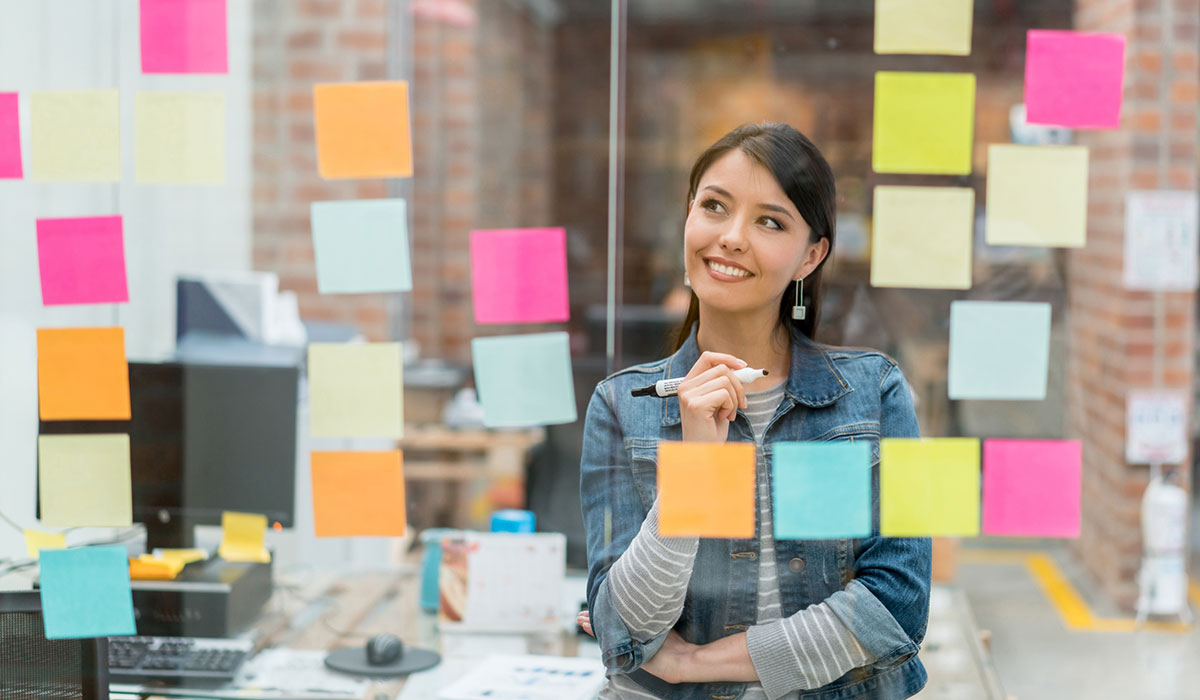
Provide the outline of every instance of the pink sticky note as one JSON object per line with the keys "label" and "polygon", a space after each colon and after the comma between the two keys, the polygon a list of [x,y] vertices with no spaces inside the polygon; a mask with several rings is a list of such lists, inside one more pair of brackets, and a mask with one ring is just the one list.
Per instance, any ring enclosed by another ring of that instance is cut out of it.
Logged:
{"label": "pink sticky note", "polygon": [[115,303],[129,302],[123,241],[123,222],[120,216],[103,217],[40,219],[36,221],[43,305]]}
{"label": "pink sticky note", "polygon": [[1120,34],[1101,34],[1070,31],[1030,30],[1027,35],[1027,49],[1025,75],[1025,98],[1028,123],[1087,129],[1119,129],[1122,98],[1126,38]]}
{"label": "pink sticky note", "polygon": [[982,532],[988,535],[1051,537],[1077,537],[1080,532],[1081,472],[1081,443],[1077,441],[1031,440],[1008,440],[994,439],[985,441],[983,448],[983,494]]}
{"label": "pink sticky note", "polygon": [[474,306],[476,323],[484,324],[563,322],[569,320],[565,230],[561,228],[535,228],[531,229],[482,230],[471,232],[470,247]]}
{"label": "pink sticky note", "polygon": [[0,178],[19,178],[23,177],[20,144],[18,114],[18,93],[0,93]]}
{"label": "pink sticky note", "polygon": [[228,73],[226,10],[226,0],[140,0],[140,24],[142,73],[168,73],[173,74],[196,73],[223,74]]}

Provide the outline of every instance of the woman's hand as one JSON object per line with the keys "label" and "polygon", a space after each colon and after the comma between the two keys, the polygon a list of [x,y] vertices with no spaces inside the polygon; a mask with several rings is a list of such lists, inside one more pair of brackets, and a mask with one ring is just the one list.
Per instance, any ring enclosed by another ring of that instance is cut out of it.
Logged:
{"label": "woman's hand", "polygon": [[[694,653],[701,646],[688,643],[676,631],[671,630],[663,644],[655,655],[643,664],[641,668],[669,683],[675,684],[692,680],[689,676]],[[581,611],[577,617],[577,624],[588,634],[594,636],[588,611]]]}
{"label": "woman's hand", "polygon": [[683,441],[710,442],[726,442],[730,422],[734,420],[738,409],[746,407],[745,391],[741,382],[733,374],[734,370],[745,368],[747,363],[731,355],[704,351],[678,388]]}

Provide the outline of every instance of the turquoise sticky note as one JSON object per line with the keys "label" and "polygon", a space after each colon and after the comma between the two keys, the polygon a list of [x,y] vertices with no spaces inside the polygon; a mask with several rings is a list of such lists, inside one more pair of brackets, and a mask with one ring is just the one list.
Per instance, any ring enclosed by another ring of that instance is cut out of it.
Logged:
{"label": "turquoise sticky note", "polygon": [[1046,394],[1051,318],[1051,307],[1048,303],[955,301],[951,305],[950,320],[948,392],[950,399],[1043,400]]}
{"label": "turquoise sticky note", "polygon": [[131,592],[127,551],[124,546],[113,545],[57,550],[42,550],[40,557],[40,588],[46,638],[59,639],[130,635],[136,634]]}
{"label": "turquoise sticky note", "polygon": [[407,223],[406,201],[402,199],[377,199],[344,201],[314,202],[311,206],[311,220],[318,291],[322,293],[358,293],[412,291],[412,278]]}
{"label": "turquoise sticky note", "polygon": [[574,422],[577,418],[568,336],[565,332],[475,338],[471,340],[476,388],[484,409],[484,424],[488,427],[523,427]]}
{"label": "turquoise sticky note", "polygon": [[827,539],[865,537],[871,535],[871,446],[865,441],[793,442],[777,443],[772,446],[772,479],[774,535],[776,539]]}

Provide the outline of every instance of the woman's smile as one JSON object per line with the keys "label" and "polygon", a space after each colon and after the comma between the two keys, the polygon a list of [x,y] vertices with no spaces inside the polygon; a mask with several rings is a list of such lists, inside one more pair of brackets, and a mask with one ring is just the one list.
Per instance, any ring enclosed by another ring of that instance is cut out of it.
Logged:
{"label": "woman's smile", "polygon": [[747,280],[753,277],[754,275],[741,266],[724,259],[713,257],[703,258],[706,268],[711,276],[716,280],[728,282],[739,282]]}

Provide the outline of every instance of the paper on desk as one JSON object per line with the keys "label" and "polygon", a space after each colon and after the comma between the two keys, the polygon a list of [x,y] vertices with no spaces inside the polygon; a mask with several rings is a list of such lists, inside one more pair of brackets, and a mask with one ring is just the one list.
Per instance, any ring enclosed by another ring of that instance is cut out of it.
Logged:
{"label": "paper on desk", "polygon": [[485,659],[468,675],[441,691],[437,697],[443,700],[590,700],[598,693],[604,682],[605,674],[603,665],[596,660],[566,657],[493,655]]}
{"label": "paper on desk", "polygon": [[222,541],[218,551],[219,556],[228,561],[235,562],[256,562],[265,563],[270,561],[270,554],[263,545],[267,520],[264,515],[225,511],[222,516]]}
{"label": "paper on desk", "polygon": [[329,671],[323,664],[327,651],[314,650],[266,649],[247,662],[234,684],[252,694],[257,691],[267,698],[281,693],[292,697],[317,693],[359,698],[365,697],[371,680]]}
{"label": "paper on desk", "polygon": [[61,549],[65,548],[65,533],[48,533],[29,529],[25,529],[24,534],[26,549],[29,556],[35,560],[39,559],[40,551],[46,549]]}

